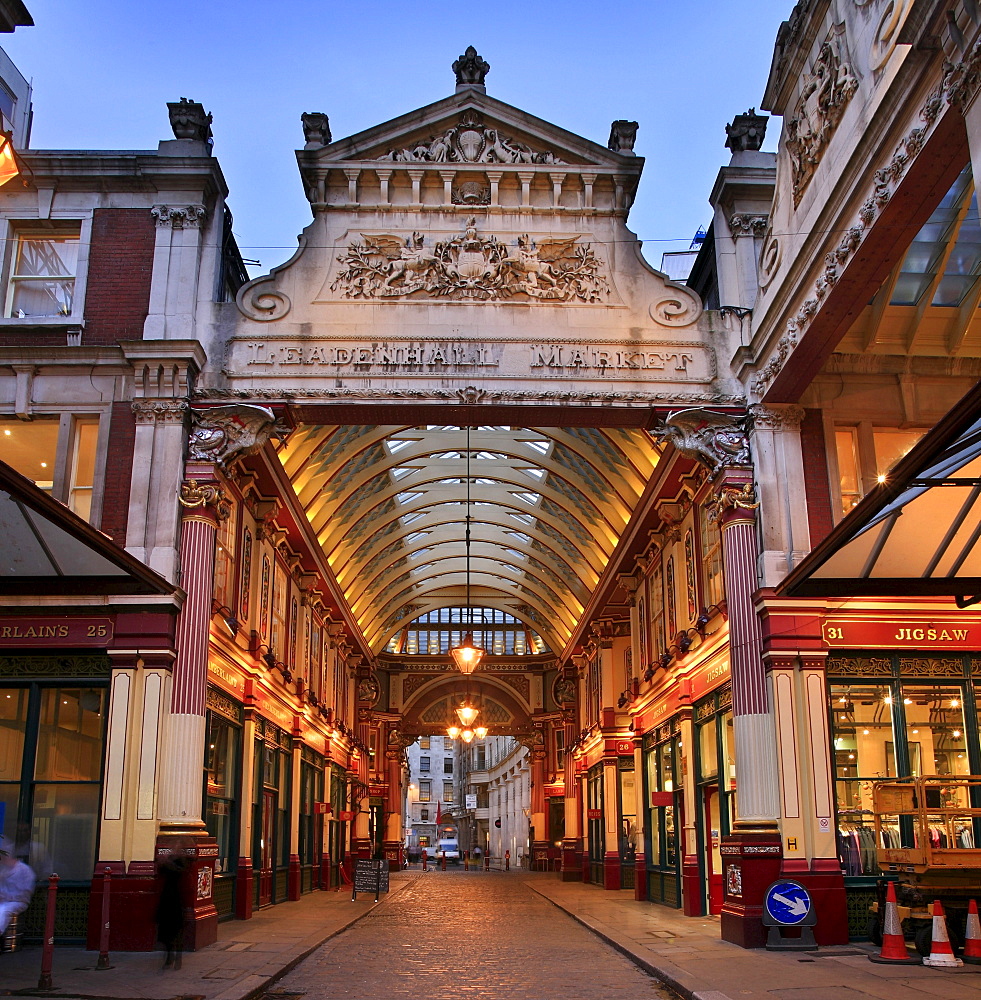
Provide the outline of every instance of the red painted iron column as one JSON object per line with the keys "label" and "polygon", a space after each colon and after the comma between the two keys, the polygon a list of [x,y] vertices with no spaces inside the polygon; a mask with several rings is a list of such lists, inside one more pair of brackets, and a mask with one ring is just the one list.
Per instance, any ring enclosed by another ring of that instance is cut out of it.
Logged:
{"label": "red painted iron column", "polygon": [[187,595],[177,625],[177,657],[173,669],[166,756],[163,760],[159,804],[160,832],[157,851],[159,860],[175,849],[186,849],[192,858],[191,871],[185,886],[185,909],[192,914],[185,932],[186,947],[193,951],[217,940],[217,913],[212,896],[214,859],[218,850],[202,819],[202,798],[205,737],[205,705],[210,621],[212,609],[215,548],[218,521],[230,514],[226,498],[214,477],[214,466],[209,463],[189,463],[178,495],[183,512],[180,549],[181,585]]}
{"label": "red painted iron column", "polygon": [[768,885],[780,875],[781,843],[778,825],[779,809],[779,786],[773,718],[762,651],[760,622],[753,603],[757,584],[758,541],[756,519],[757,502],[751,468],[729,467],[720,474],[713,502],[721,524],[725,591],[728,610],[738,814],[731,833],[722,842],[724,897],[721,917],[722,937],[744,947],[763,947],[765,940],[761,919],[763,896]]}

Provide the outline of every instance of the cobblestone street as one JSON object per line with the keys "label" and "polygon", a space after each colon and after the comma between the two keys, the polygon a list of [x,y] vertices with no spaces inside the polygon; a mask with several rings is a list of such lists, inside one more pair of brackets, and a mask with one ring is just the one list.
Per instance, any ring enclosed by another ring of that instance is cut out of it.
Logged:
{"label": "cobblestone street", "polygon": [[673,1000],[675,995],[522,882],[521,874],[444,872],[424,873],[348,931],[324,944],[278,983],[269,995],[304,994],[309,998],[344,997],[373,998],[441,996],[492,997],[498,1000],[548,999],[579,1000],[624,996]]}

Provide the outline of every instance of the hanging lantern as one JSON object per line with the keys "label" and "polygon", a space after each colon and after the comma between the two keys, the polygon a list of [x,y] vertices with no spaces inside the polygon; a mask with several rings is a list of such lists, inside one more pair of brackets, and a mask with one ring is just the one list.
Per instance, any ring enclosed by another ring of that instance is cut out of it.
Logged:
{"label": "hanging lantern", "polygon": [[475,720],[480,710],[468,704],[464,704],[456,709],[456,713],[459,718],[462,725],[470,727]]}
{"label": "hanging lantern", "polygon": [[457,668],[463,673],[468,675],[474,672],[479,666],[482,659],[486,652],[483,648],[475,646],[472,632],[468,632],[465,636],[461,646],[451,648],[449,652]]}

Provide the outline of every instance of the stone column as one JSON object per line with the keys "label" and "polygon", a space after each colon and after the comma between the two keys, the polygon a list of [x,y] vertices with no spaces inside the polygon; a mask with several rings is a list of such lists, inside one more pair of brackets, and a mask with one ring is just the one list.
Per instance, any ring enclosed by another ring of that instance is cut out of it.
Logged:
{"label": "stone column", "polygon": [[393,749],[386,750],[386,759],[387,783],[385,812],[387,816],[383,847],[391,870],[400,870],[403,858],[403,845],[404,841],[403,820],[401,745],[396,743]]}
{"label": "stone column", "polygon": [[714,504],[721,523],[724,579],[729,621],[729,641],[733,697],[734,741],[737,789],[737,815],[732,833],[721,844],[725,896],[722,911],[722,938],[747,947],[760,947],[765,943],[761,921],[763,893],[780,872],[781,844],[778,827],[779,805],[774,724],[762,655],[760,626],[752,598],[757,588],[757,501],[750,467],[729,467],[717,478]]}
{"label": "stone column", "polygon": [[681,839],[682,855],[682,905],[685,916],[701,916],[704,912],[704,886],[697,841],[698,814],[700,807],[698,789],[696,783],[697,771],[696,767],[695,734],[690,697],[684,701],[688,707],[684,708],[678,717],[681,748],[679,766],[684,776],[682,791],[684,822]]}
{"label": "stone column", "polygon": [[213,868],[217,847],[202,821],[202,795],[205,736],[205,705],[210,621],[212,604],[216,531],[219,519],[229,516],[228,502],[214,477],[214,466],[190,463],[178,497],[183,510],[180,550],[181,585],[187,595],[177,623],[177,657],[174,665],[166,743],[166,767],[162,776],[159,801],[160,835],[157,855],[164,856],[173,848],[193,844],[196,859],[192,867],[195,884],[187,902],[193,914],[187,932],[188,946],[197,949],[217,940],[217,914],[211,894],[212,878],[204,869]]}

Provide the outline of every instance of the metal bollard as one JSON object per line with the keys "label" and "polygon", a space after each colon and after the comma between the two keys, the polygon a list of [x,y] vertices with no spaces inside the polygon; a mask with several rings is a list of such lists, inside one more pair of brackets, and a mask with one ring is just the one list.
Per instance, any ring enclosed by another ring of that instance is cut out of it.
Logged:
{"label": "metal bollard", "polygon": [[47,894],[45,925],[42,956],[41,972],[38,983],[38,990],[53,989],[52,977],[57,887],[59,876],[53,873],[49,877],[49,882]]}
{"label": "metal bollard", "polygon": [[446,856],[444,851],[441,855],[441,870],[446,872]]}
{"label": "metal bollard", "polygon": [[100,938],[100,951],[97,962],[96,970],[103,971],[113,968],[109,963],[109,944],[110,924],[109,920],[110,908],[110,897],[111,869],[106,867],[104,871],[102,906],[102,922]]}
{"label": "metal bollard", "polygon": [[428,868],[428,854],[426,850],[423,850],[421,855],[422,865],[422,870],[427,872]]}
{"label": "metal bollard", "polygon": [[469,851],[464,851],[464,870],[469,872]]}
{"label": "metal bollard", "polygon": [[484,858],[484,871],[490,871],[490,855],[486,854]]}
{"label": "metal bollard", "polygon": [[508,849],[505,853],[505,871],[509,871],[510,867],[510,852]]}

